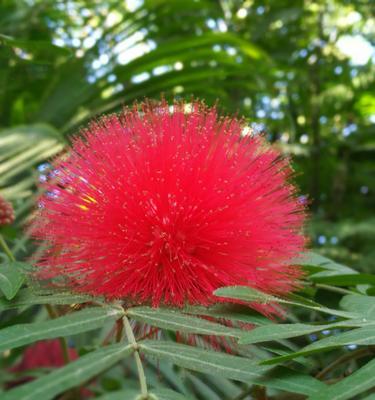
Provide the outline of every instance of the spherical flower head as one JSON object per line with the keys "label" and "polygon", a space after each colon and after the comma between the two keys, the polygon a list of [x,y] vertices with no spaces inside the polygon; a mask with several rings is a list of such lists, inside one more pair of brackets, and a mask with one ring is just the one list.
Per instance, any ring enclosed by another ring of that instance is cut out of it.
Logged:
{"label": "spherical flower head", "polygon": [[274,294],[286,294],[298,286],[299,268],[290,264],[303,248],[305,239],[301,231],[304,218],[304,207],[297,199],[294,186],[289,182],[291,171],[287,161],[260,136],[244,135],[245,122],[235,118],[219,118],[216,110],[196,101],[191,104],[175,103],[171,106],[163,101],[156,103],[147,102],[122,111],[119,115],[111,115],[94,122],[75,139],[68,154],[54,161],[52,179],[45,184],[46,191],[39,202],[39,211],[32,228],[34,237],[45,242],[46,250],[38,265],[38,276],[82,293],[104,296],[108,299],[125,299],[141,304],[182,306],[186,304],[209,305],[219,300],[212,292],[222,286],[243,285]]}
{"label": "spherical flower head", "polygon": [[7,201],[0,195],[0,227],[3,226],[8,225],[13,223],[15,219],[14,211],[11,203]]}
{"label": "spherical flower head", "polygon": [[[63,352],[61,345],[58,339],[51,339],[53,340],[48,340],[37,342],[29,346],[25,351],[20,362],[16,366],[12,368],[12,371],[17,372],[23,372],[39,368],[61,367],[65,364]],[[78,355],[75,349],[69,348],[69,358],[72,360],[78,359]]]}

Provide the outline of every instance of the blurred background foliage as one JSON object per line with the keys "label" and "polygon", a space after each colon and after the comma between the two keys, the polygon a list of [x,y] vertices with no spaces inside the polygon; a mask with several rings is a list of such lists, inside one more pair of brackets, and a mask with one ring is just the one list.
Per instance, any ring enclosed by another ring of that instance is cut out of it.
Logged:
{"label": "blurred background foliage", "polygon": [[105,112],[114,112],[144,97],[159,98],[162,92],[167,99],[198,97],[213,105],[217,100],[223,113],[237,113],[245,117],[251,130],[266,132],[267,137],[293,158],[297,181],[310,204],[312,217],[309,227],[312,247],[317,247],[320,252],[365,272],[375,270],[375,218],[373,213],[375,201],[375,138],[374,49],[375,31],[374,8],[370,0],[245,0],[1,0],[0,5],[0,193],[16,207],[17,224],[2,231],[13,244],[13,250],[20,258],[26,254],[26,238],[19,235],[33,204],[38,180],[46,179],[49,158],[60,152],[73,134],[90,119]]}

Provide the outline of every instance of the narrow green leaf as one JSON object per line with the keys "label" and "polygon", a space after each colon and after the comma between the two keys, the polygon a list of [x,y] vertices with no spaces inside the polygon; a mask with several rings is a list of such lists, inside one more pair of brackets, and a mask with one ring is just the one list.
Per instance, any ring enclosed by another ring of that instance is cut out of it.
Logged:
{"label": "narrow green leaf", "polygon": [[191,398],[176,392],[174,390],[162,388],[158,388],[151,391],[151,395],[155,396],[155,400],[190,400]]}
{"label": "narrow green leaf", "polygon": [[[39,40],[26,40],[14,38],[6,35],[0,34],[0,44],[6,46],[13,48],[21,49],[26,52],[37,55],[37,60],[26,60],[29,62],[33,63],[33,62],[46,64],[51,63],[55,56],[67,56],[71,55],[71,50],[67,48],[60,47],[53,44],[49,41]],[[14,55],[14,52],[10,53]]]}
{"label": "narrow green leaf", "polygon": [[268,368],[260,366],[254,361],[239,357],[185,345],[168,342],[146,340],[140,343],[142,351],[146,354],[152,355],[162,359],[166,359],[180,366],[193,370],[244,381],[252,379],[260,378],[264,372],[268,370]]}
{"label": "narrow green leaf", "polygon": [[364,320],[365,323],[367,319],[370,320],[375,320],[375,297],[356,294],[348,295],[343,297],[340,302],[340,306],[344,309],[350,312],[354,312],[359,314]]}
{"label": "narrow green leaf", "polygon": [[17,262],[8,262],[0,264],[0,290],[4,293],[5,297],[9,300],[13,299],[19,290],[23,283],[25,278],[20,270],[23,263]]}
{"label": "narrow green leaf", "polygon": [[270,303],[277,303],[289,305],[297,306],[333,315],[335,315],[347,318],[354,318],[358,316],[357,314],[338,310],[331,309],[326,307],[317,305],[313,302],[299,302],[286,299],[279,298],[259,291],[255,289],[244,286],[234,286],[230,287],[225,287],[217,289],[214,293],[216,296],[221,297],[227,298],[236,299],[248,302],[254,302],[263,304]]}
{"label": "narrow green leaf", "polygon": [[214,291],[214,295],[221,297],[226,297],[232,299],[237,299],[249,302],[254,302],[261,303],[265,304],[273,302],[277,302],[277,298],[271,295],[266,294],[262,292],[252,288],[244,286],[232,286],[220,288]]}
{"label": "narrow green leaf", "polygon": [[87,302],[92,301],[92,297],[81,295],[77,295],[70,293],[65,292],[61,293],[46,292],[45,294],[41,294],[33,293],[29,288],[25,288],[20,290],[17,294],[15,298],[10,301],[6,301],[4,298],[0,298],[0,311],[17,308],[30,306],[42,304],[68,304],[83,303]]}
{"label": "narrow green leaf", "polygon": [[353,344],[360,345],[375,345],[375,325],[370,325],[355,329],[336,335],[330,336],[315,342],[305,347],[303,351],[319,350],[323,349],[332,348]]}
{"label": "narrow green leaf", "polygon": [[107,369],[132,353],[134,349],[129,345],[125,345],[122,343],[107,346],[81,357],[77,360],[70,363],[64,367],[52,372],[45,376],[30,383],[25,384],[7,392],[2,395],[2,400],[49,400],[71,388],[75,387],[79,385]]}
{"label": "narrow green leaf", "polygon": [[[214,385],[213,387],[206,381],[205,377],[199,377],[194,374],[185,371],[185,380],[190,386],[194,388],[194,393],[199,399],[210,400],[222,400],[222,396],[221,398],[216,391],[217,388]],[[220,380],[226,378],[221,378]]]}
{"label": "narrow green leaf", "polygon": [[[189,400],[191,399],[173,390],[169,389],[161,388],[153,389],[149,394],[149,400]],[[98,398],[100,400],[137,400],[140,398],[140,394],[139,390],[129,389],[117,391],[110,393],[108,393]]]}
{"label": "narrow green leaf", "polygon": [[363,400],[375,400],[375,393],[371,394],[362,399]]}
{"label": "narrow green leaf", "polygon": [[166,329],[177,331],[206,335],[214,335],[230,337],[240,337],[242,332],[238,329],[229,328],[220,324],[208,321],[204,319],[184,314],[175,310],[161,309],[155,309],[148,307],[137,307],[128,310],[128,315],[132,318],[139,321],[145,322],[151,325]]}
{"label": "narrow green leaf", "polygon": [[302,356],[305,356],[316,353],[330,350],[339,347],[352,344],[359,345],[375,345],[375,325],[371,326],[367,326],[357,329],[350,330],[350,331],[324,338],[309,345],[297,352],[263,361],[260,363],[263,365],[271,365],[276,364]]}
{"label": "narrow green leaf", "polygon": [[321,276],[330,276],[346,274],[354,274],[358,272],[351,268],[344,265],[336,262],[328,258],[316,253],[312,252],[304,253],[298,260],[294,260],[296,264],[307,266],[317,266],[324,269],[324,271],[319,271],[313,275],[314,277]]}
{"label": "narrow green leaf", "polygon": [[102,396],[98,397],[98,400],[138,400],[139,396],[140,396],[140,392],[139,390],[129,389],[124,389],[126,390],[113,391],[115,392],[108,393]]}
{"label": "narrow green leaf", "polygon": [[88,331],[101,327],[105,323],[110,320],[116,320],[124,314],[121,310],[97,307],[83,310],[58,318],[36,323],[14,325],[0,330],[0,351],[3,351],[28,344],[40,340],[72,335]]}
{"label": "narrow green leaf", "polygon": [[314,282],[318,283],[329,284],[339,286],[352,286],[356,285],[361,284],[375,285],[375,275],[370,274],[366,274],[348,274],[329,276],[311,276],[310,279]]}
{"label": "narrow green leaf", "polygon": [[216,305],[210,308],[199,306],[190,306],[184,309],[188,314],[201,315],[234,321],[240,321],[249,324],[259,325],[263,325],[272,324],[271,320],[256,312],[252,310],[247,307],[240,311],[230,307],[232,306],[227,307],[223,304],[224,305]]}
{"label": "narrow green leaf", "polygon": [[348,377],[335,384],[329,386],[325,389],[309,398],[312,400],[324,400],[328,399],[333,400],[344,400],[357,398],[356,396],[371,388],[375,387],[375,361],[374,359]]}
{"label": "narrow green leaf", "polygon": [[336,323],[321,325],[312,325],[299,323],[293,324],[272,324],[259,327],[247,332],[243,332],[239,342],[241,344],[245,344],[256,343],[274,340],[277,340],[295,337],[312,333],[317,331],[334,329],[340,327],[356,327],[361,326],[365,323],[361,320],[349,320]]}
{"label": "narrow green leaf", "polygon": [[252,360],[240,357],[193,347],[185,345],[166,342],[146,340],[140,343],[141,351],[148,355],[167,360],[182,367],[192,370],[245,382],[249,384],[253,383],[264,385],[282,390],[308,395],[319,391],[324,385],[319,381],[308,376],[302,375],[293,371],[280,368],[274,371],[270,371],[267,367],[263,367],[258,365],[256,360]]}

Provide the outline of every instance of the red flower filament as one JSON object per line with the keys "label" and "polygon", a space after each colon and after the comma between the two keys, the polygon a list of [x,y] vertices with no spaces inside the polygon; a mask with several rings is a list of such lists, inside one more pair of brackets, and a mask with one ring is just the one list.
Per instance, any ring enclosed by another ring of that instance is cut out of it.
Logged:
{"label": "red flower filament", "polygon": [[47,192],[40,200],[40,214],[33,226],[33,236],[46,242],[47,250],[38,265],[40,278],[64,278],[64,284],[75,291],[96,295],[103,295],[108,299],[127,299],[144,304],[182,306],[186,303],[208,305],[219,300],[211,294],[216,288],[233,285],[244,285],[275,294],[285,294],[297,287],[300,270],[290,262],[303,248],[305,239],[301,231],[304,218],[304,207],[297,199],[294,186],[288,181],[292,171],[285,160],[261,136],[243,136],[244,122],[238,119],[218,118],[216,109],[207,107],[198,102],[193,103],[189,113],[184,104],[176,103],[171,108],[163,102],[152,105],[147,103],[140,108],[126,109],[119,115],[106,116],[91,124],[73,143],[68,155],[54,162],[54,178],[45,184]]}

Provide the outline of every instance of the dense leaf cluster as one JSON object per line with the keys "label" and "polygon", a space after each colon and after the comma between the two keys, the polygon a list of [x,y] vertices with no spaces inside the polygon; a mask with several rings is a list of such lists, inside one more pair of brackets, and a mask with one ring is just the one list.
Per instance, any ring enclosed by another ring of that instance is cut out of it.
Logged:
{"label": "dense leaf cluster", "polygon": [[[7,0],[0,2],[0,195],[15,206],[16,222],[1,229],[0,286],[0,399],[74,399],[82,396],[81,388],[88,388],[84,395],[109,400],[140,399],[139,371],[135,355],[140,355],[147,381],[149,399],[285,399],[373,399],[375,330],[374,269],[374,145],[373,124],[375,112],[373,52],[365,59],[363,50],[348,56],[349,44],[339,46],[344,37],[357,38],[354,48],[365,40],[371,48],[373,30],[371,1],[234,0],[230,1],[160,0],[128,1],[112,0]],[[63,150],[71,135],[93,117],[105,112],[114,112],[144,96],[159,98],[162,91],[167,99],[196,96],[212,104],[218,99],[223,112],[237,112],[248,120],[250,131],[262,131],[295,161],[296,179],[312,208],[312,220],[308,227],[315,250],[300,260],[306,271],[304,290],[289,298],[276,298],[241,287],[220,289],[215,295],[252,302],[275,303],[285,308],[286,320],[270,320],[243,307],[230,305],[210,308],[192,307],[180,310],[158,309],[113,303],[69,293],[43,291],[24,277],[31,266],[21,261],[40,251],[30,242],[27,227],[36,199],[38,182],[54,178],[48,160]],[[77,350],[79,357],[60,368],[28,371],[25,376],[35,378],[17,386],[26,374],[13,369],[28,348],[37,341],[54,339]],[[128,320],[136,333],[136,346],[125,332]]]}

